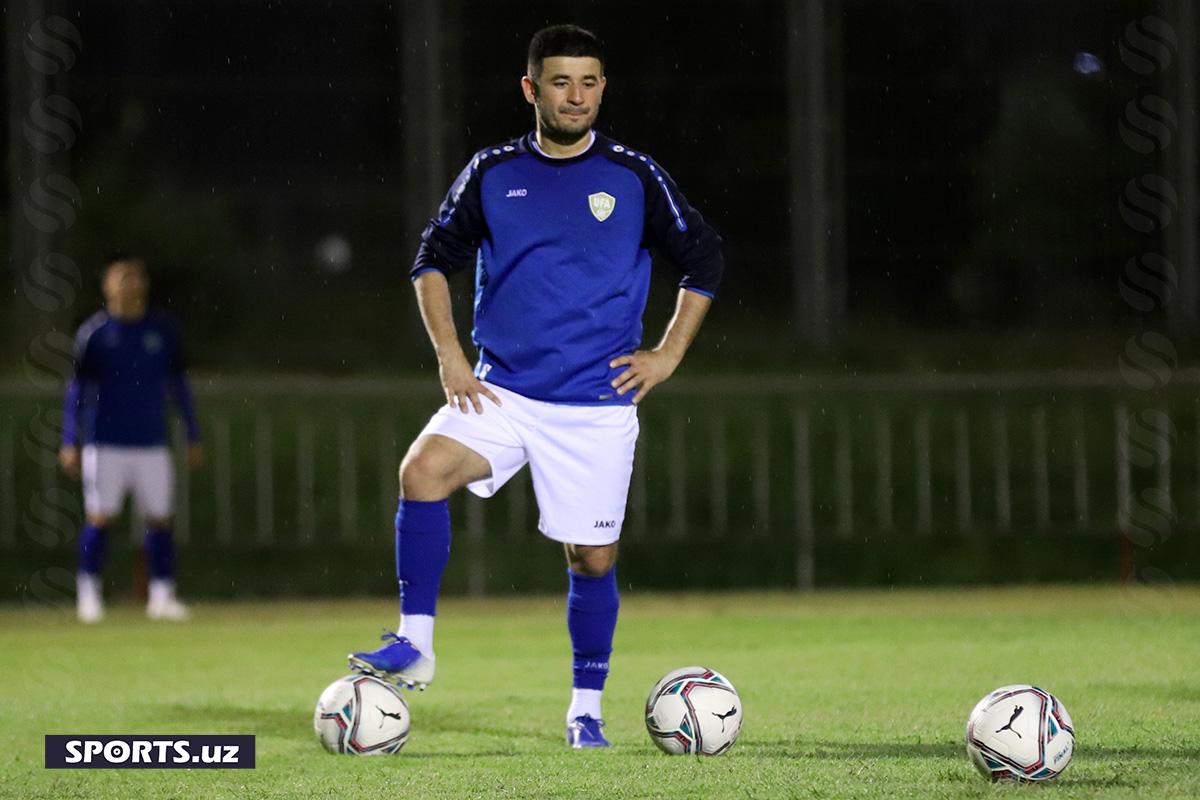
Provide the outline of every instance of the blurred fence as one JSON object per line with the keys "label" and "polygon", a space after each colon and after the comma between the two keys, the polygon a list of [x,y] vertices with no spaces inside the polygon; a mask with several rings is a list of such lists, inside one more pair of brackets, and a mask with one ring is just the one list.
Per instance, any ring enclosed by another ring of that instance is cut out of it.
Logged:
{"label": "blurred fence", "polygon": [[[1134,391],[1115,373],[1060,372],[977,376],[743,377],[679,380],[659,389],[640,411],[642,428],[622,546],[642,560],[622,569],[651,587],[900,581],[983,580],[1114,577],[1095,565],[1115,560],[1119,535],[1160,556],[1194,551],[1200,523],[1200,373],[1177,372],[1166,390]],[[348,587],[383,586],[391,581],[390,538],[399,457],[439,402],[434,381],[280,378],[255,380],[206,379],[195,382],[210,461],[202,471],[177,470],[177,536],[182,549],[205,554],[212,576],[229,574],[236,561],[247,569],[300,561]],[[55,459],[59,397],[9,382],[0,386],[0,557],[18,567],[6,574],[12,586],[38,559],[68,561],[80,515],[78,488],[58,474]],[[459,572],[450,585],[474,594],[540,584],[527,573],[550,557],[532,556],[537,511],[526,470],[494,499],[484,502],[462,491],[452,501]],[[1026,551],[1033,564],[994,564],[988,553]],[[344,575],[345,559],[368,559],[370,580]],[[254,592],[244,576],[234,590]],[[131,540],[142,534],[131,519]]]}

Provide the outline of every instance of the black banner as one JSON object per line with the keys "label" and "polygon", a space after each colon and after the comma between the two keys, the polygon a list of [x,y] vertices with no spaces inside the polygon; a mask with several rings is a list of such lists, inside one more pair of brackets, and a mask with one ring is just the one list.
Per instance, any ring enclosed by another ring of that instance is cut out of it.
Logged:
{"label": "black banner", "polygon": [[205,768],[228,769],[255,769],[255,737],[251,735],[45,735],[45,768],[50,769],[186,769]]}

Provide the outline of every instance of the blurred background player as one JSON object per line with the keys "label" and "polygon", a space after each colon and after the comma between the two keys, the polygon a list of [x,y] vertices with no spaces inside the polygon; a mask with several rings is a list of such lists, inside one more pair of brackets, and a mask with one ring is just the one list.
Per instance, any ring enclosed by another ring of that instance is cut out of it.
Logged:
{"label": "blurred background player", "polygon": [[77,609],[80,621],[95,622],[103,618],[102,571],[110,522],[119,514],[126,496],[131,493],[147,525],[144,547],[149,578],[147,614],[152,619],[183,620],[189,610],[175,596],[175,550],[172,536],[173,466],[167,443],[166,398],[171,395],[187,428],[189,468],[204,461],[199,428],[187,379],[178,332],[165,317],[147,309],[149,283],[144,261],[134,256],[115,256],[105,263],[101,283],[106,308],[90,317],[76,333],[75,372],[67,386],[60,463],[71,477],[82,475],[86,521],[78,540]]}
{"label": "blurred background player", "polygon": [[[409,449],[400,470],[401,498],[396,519],[397,572],[402,592],[399,634],[384,633],[384,647],[350,655],[351,667],[422,689],[434,676],[433,628],[438,591],[450,548],[449,495],[464,486],[486,498],[529,463],[540,513],[539,531],[565,545],[569,579],[567,622],[573,653],[574,690],[567,714],[567,742],[573,747],[605,747],[601,706],[619,605],[615,566],[639,427],[635,405],[674,372],[701,324],[724,268],[720,238],[687,203],[665,171],[648,157],[593,132],[605,85],[603,54],[595,35],[575,26],[554,26],[538,32],[531,41],[522,93],[535,110],[536,130],[516,140],[479,151],[454,183],[436,218],[427,226],[411,273],[425,326],[437,354],[446,403]],[[651,243],[683,271],[674,316],[657,348],[639,352],[651,267]],[[477,266],[474,341],[480,356],[474,370],[463,352],[452,320],[447,275]]]}

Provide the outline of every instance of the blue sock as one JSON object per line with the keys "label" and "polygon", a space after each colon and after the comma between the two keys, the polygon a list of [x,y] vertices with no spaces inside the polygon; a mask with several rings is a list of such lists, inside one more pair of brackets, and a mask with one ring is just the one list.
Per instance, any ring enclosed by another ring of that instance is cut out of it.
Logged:
{"label": "blue sock", "polygon": [[171,528],[148,528],[144,543],[148,574],[151,579],[159,579],[172,580],[175,575],[175,550]]}
{"label": "blue sock", "polygon": [[106,528],[85,523],[81,531],[78,543],[78,571],[91,575],[99,575],[102,571],[106,548],[107,532]]}
{"label": "blue sock", "polygon": [[570,586],[567,601],[567,624],[573,648],[573,687],[579,689],[603,690],[608,671],[614,633],[618,616],[619,600],[615,568],[602,577],[583,576],[568,569]]}
{"label": "blue sock", "polygon": [[449,559],[450,547],[450,520],[448,500],[434,501],[414,501],[401,498],[395,520],[396,540],[396,568],[400,589],[401,613],[405,615],[435,615],[441,579]]}

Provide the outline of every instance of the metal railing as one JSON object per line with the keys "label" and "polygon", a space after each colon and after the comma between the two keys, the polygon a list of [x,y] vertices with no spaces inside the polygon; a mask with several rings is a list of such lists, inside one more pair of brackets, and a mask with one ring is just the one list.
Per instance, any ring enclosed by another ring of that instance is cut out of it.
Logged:
{"label": "metal railing", "polygon": [[[1083,372],[948,376],[779,377],[756,376],[679,380],[661,388],[641,412],[643,427],[630,493],[625,536],[635,541],[654,536],[793,540],[797,585],[813,585],[815,545],[823,539],[850,541],[856,536],[917,537],[1137,531],[1140,509],[1148,503],[1188,528],[1200,525],[1200,408],[1195,403],[1200,371],[1179,371],[1167,392],[1150,395],[1128,391],[1117,373]],[[189,474],[177,446],[177,536],[181,544],[202,540],[224,548],[355,544],[364,530],[386,529],[394,509],[398,458],[439,401],[432,380],[204,379],[194,381],[210,456],[206,472]],[[46,506],[65,507],[76,490],[56,474],[46,430],[52,428],[58,397],[11,382],[0,385],[0,485],[0,550],[36,539]],[[533,536],[535,506],[527,471],[487,504],[461,492],[454,511],[467,538]],[[472,569],[472,586],[482,588],[482,564]]]}

